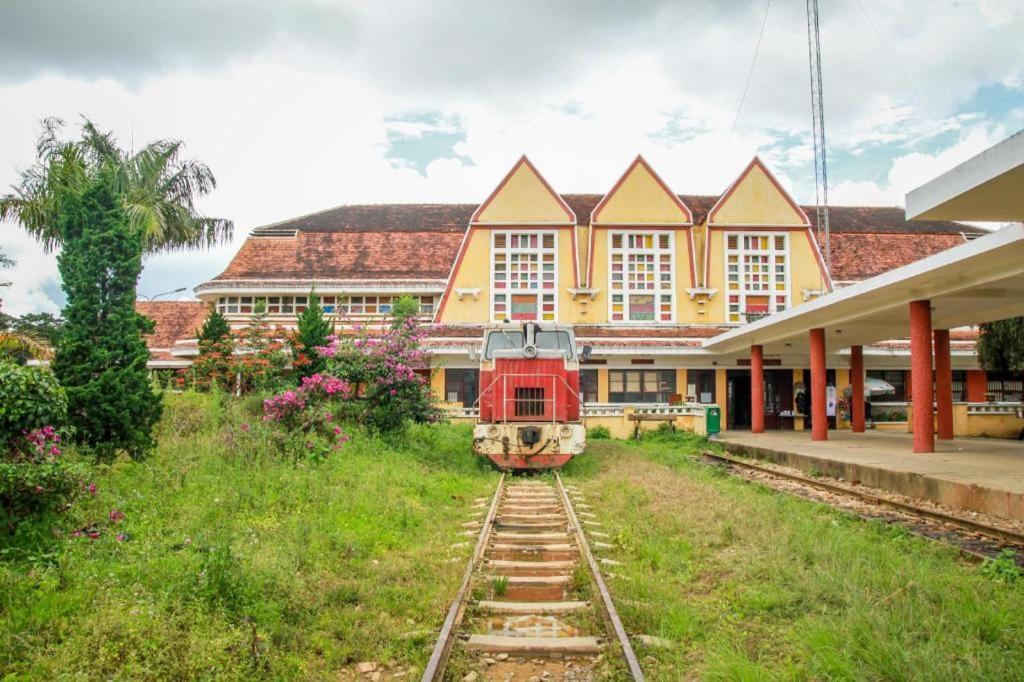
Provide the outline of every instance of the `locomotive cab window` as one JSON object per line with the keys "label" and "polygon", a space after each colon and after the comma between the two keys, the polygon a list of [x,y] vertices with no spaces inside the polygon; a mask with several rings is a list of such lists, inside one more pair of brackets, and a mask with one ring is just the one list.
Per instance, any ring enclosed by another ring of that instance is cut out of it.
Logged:
{"label": "locomotive cab window", "polygon": [[535,337],[535,343],[539,350],[559,350],[565,353],[567,359],[572,359],[572,345],[569,333],[564,331],[549,331],[537,330]]}
{"label": "locomotive cab window", "polygon": [[489,360],[493,358],[494,351],[522,349],[524,346],[524,334],[520,331],[505,331],[501,332],[493,332],[487,335],[484,357]]}

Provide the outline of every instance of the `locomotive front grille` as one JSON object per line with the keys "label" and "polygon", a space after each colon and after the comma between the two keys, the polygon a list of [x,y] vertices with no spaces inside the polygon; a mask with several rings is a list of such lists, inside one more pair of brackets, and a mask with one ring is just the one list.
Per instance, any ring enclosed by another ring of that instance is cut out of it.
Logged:
{"label": "locomotive front grille", "polygon": [[545,410],[545,389],[542,387],[516,387],[514,395],[514,415],[517,417],[543,417]]}

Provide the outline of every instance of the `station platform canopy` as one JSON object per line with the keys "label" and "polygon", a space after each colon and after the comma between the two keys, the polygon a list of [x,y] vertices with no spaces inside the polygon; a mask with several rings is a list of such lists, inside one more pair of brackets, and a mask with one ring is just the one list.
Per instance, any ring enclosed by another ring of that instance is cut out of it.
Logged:
{"label": "station platform canopy", "polygon": [[906,215],[909,220],[936,220],[998,222],[1024,222],[1024,131],[1021,131],[916,189],[906,194]]}

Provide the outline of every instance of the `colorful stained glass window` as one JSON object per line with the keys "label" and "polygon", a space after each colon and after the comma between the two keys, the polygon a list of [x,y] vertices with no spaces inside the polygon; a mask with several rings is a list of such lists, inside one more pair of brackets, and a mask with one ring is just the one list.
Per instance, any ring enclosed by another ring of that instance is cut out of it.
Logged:
{"label": "colorful stained glass window", "polygon": [[492,317],[495,321],[516,320],[541,320],[554,321],[556,317],[554,293],[557,289],[557,261],[556,236],[554,232],[496,232],[492,233],[491,269],[493,290],[492,297]]}
{"label": "colorful stained glass window", "polygon": [[612,322],[670,322],[674,321],[673,288],[673,232],[610,232],[609,237],[609,286],[611,290],[609,316]]}
{"label": "colorful stained glass window", "polygon": [[743,234],[731,233],[726,236],[725,272],[727,293],[726,302],[727,322],[747,322],[749,316],[761,316],[785,310],[789,303],[788,234]]}

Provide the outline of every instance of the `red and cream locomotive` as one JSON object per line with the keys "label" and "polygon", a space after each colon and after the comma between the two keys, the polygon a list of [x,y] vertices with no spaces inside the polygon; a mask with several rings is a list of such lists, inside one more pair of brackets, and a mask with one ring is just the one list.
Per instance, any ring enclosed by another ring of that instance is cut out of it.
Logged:
{"label": "red and cream locomotive", "polygon": [[[572,327],[553,325],[543,327],[533,322],[520,326],[506,325],[486,330],[480,358],[479,418],[474,429],[473,447],[476,453],[487,456],[495,465],[504,470],[556,468],[566,463],[572,456],[582,453],[585,445],[585,431],[580,393],[579,356]],[[589,347],[583,347],[584,361],[589,353]]]}

